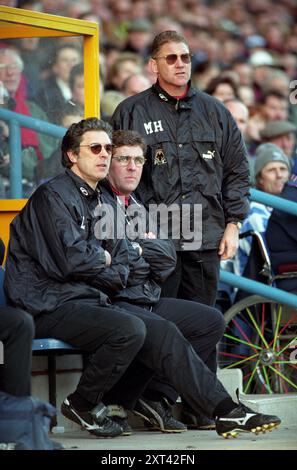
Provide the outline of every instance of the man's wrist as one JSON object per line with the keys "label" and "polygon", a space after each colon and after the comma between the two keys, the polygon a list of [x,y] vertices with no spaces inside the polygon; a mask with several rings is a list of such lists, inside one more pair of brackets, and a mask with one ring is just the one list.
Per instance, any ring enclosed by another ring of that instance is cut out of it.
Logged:
{"label": "man's wrist", "polygon": [[239,231],[242,227],[242,222],[237,220],[231,220],[226,223],[228,224],[232,224],[236,226],[237,226],[237,227]]}

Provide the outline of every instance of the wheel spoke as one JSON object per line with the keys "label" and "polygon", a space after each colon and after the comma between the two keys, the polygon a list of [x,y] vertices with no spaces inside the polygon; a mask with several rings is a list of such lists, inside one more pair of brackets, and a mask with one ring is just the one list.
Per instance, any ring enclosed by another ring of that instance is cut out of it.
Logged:
{"label": "wheel spoke", "polygon": [[273,347],[273,351],[275,351],[276,344],[278,336],[280,322],[282,314],[282,306],[280,305],[278,309],[278,311],[277,322],[274,336]]}
{"label": "wheel spoke", "polygon": [[[290,319],[281,329],[278,334],[279,337],[283,332],[289,325],[293,323],[293,319]],[[269,343],[269,346],[270,348],[273,342],[273,340]]]}
{"label": "wheel spoke", "polygon": [[246,309],[251,320],[262,341],[266,347],[267,348],[269,347],[267,342],[263,335],[262,336],[261,330],[260,330],[258,325],[257,325],[256,321],[253,316],[249,308]]}
{"label": "wheel spoke", "polygon": [[279,371],[272,366],[270,365],[271,366],[267,366],[278,375],[286,382],[290,384],[291,386],[297,390],[297,386],[296,383],[294,383],[289,379],[286,377]]}
{"label": "wheel spoke", "polygon": [[262,304],[262,314],[261,329],[262,335],[264,335],[265,321],[265,304]]}
{"label": "wheel spoke", "polygon": [[219,352],[219,354],[220,356],[229,357],[241,359],[247,357],[242,355],[232,353],[224,352]]}
{"label": "wheel spoke", "polygon": [[259,360],[258,360],[255,365],[250,377],[245,387],[244,392],[245,393],[247,393],[247,389],[248,390],[250,385],[252,381],[256,371],[259,363],[261,361]]}
{"label": "wheel spoke", "polygon": [[239,364],[243,364],[243,363],[251,360],[258,356],[260,354],[256,353],[258,354],[255,354],[239,361],[235,363],[231,364],[224,368],[227,369],[232,368],[238,366]]}
{"label": "wheel spoke", "polygon": [[269,379],[266,368],[265,366],[262,366],[263,371],[266,385],[269,393],[270,394],[274,393],[272,392],[270,384]]}
{"label": "wheel spoke", "polygon": [[297,336],[290,341],[289,342],[282,350],[277,353],[277,356],[279,356],[293,343],[297,341]]}
{"label": "wheel spoke", "polygon": [[247,342],[236,337],[229,335],[226,333],[225,332],[224,336],[235,341],[239,343],[244,344],[252,348],[259,349],[257,350],[262,350],[262,348],[258,346]]}
{"label": "wheel spoke", "polygon": [[[242,328],[238,321],[237,322],[234,318],[233,321],[233,323],[239,331],[241,334],[249,344],[252,344],[250,339]],[[248,328],[249,327],[251,326],[241,318],[242,321],[247,324]],[[255,353],[256,351],[255,346],[254,349]]]}

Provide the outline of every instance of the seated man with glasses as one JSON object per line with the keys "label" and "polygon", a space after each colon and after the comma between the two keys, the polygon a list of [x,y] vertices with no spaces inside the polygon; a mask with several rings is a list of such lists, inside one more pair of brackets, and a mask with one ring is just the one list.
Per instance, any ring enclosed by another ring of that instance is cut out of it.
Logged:
{"label": "seated man with glasses", "polygon": [[[146,212],[133,193],[139,183],[145,162],[146,143],[141,135],[133,131],[114,131],[113,136],[113,151],[107,181],[100,183],[103,201],[115,205],[114,215],[118,216],[120,207],[124,216],[122,220],[116,220],[116,229],[123,222],[123,228],[129,249],[129,265],[130,271],[126,289],[112,294],[112,301],[123,308],[136,311],[143,307],[151,311],[150,316],[154,317],[158,315],[174,323],[189,342],[197,354],[215,374],[217,366],[216,355],[216,346],[223,334],[225,327],[224,319],[220,312],[213,308],[199,303],[178,299],[160,298],[162,284],[175,268],[176,259],[173,242],[166,239],[157,239],[155,234],[147,231],[145,226],[141,227],[143,218],[146,226]],[[116,392],[113,396],[105,397],[105,401],[120,402],[143,417],[147,426],[165,432],[181,432],[186,430],[186,426],[173,418],[171,410],[172,406],[176,401],[178,395],[172,386],[163,378],[154,378],[143,393],[136,405],[131,397],[130,387],[116,387]],[[200,429],[214,429],[214,422],[201,414],[196,413],[197,421]],[[139,230],[136,239],[134,232],[130,234],[134,238],[129,241],[130,223],[133,229]],[[144,386],[144,380],[140,385],[140,393]],[[138,214],[142,219],[137,220]],[[136,217],[133,216],[134,209]]]}
{"label": "seated man with glasses", "polygon": [[90,118],[71,125],[62,141],[62,161],[65,171],[39,187],[28,201],[24,209],[14,220],[11,227],[10,241],[5,274],[5,288],[9,304],[23,309],[33,316],[37,338],[52,337],[62,340],[90,354],[90,360],[83,372],[76,390],[64,400],[62,413],[97,437],[112,437],[122,434],[122,426],[107,417],[107,410],[101,400],[102,396],[117,382],[143,344],[146,332],[142,321],[112,306],[104,291],[121,289],[125,286],[128,272],[125,240],[118,240],[110,253],[100,246],[94,235],[95,210],[100,202],[100,194],[96,184],[107,175],[112,149],[112,129],[108,124],[95,118]]}

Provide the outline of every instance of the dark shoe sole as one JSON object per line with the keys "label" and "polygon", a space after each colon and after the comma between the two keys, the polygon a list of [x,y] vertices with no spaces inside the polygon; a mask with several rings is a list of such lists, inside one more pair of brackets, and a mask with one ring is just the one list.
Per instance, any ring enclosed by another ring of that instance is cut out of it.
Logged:
{"label": "dark shoe sole", "polygon": [[197,425],[192,424],[192,425],[187,424],[187,428],[190,430],[214,430],[216,429],[215,424],[202,425],[196,424]]}

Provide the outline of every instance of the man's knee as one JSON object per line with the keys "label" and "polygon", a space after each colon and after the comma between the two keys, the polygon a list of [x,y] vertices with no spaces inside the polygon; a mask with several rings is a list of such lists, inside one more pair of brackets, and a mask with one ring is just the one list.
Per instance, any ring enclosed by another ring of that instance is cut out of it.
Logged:
{"label": "man's knee", "polygon": [[157,335],[160,335],[160,341],[165,338],[171,337],[171,338],[179,336],[179,337],[183,337],[183,335],[180,330],[176,325],[176,324],[169,320],[163,319],[156,324],[156,328],[155,333],[157,338]]}
{"label": "man's knee", "polygon": [[223,315],[220,311],[215,308],[212,309],[211,318],[211,322],[212,326],[211,330],[216,333],[219,339],[222,337],[225,331],[226,325],[225,320]]}
{"label": "man's knee", "polygon": [[140,349],[144,343],[147,331],[146,332],[146,327],[143,321],[139,318],[132,315],[128,316],[123,317],[122,321],[115,329],[115,333],[114,337],[115,341],[124,344],[133,344]]}
{"label": "man's knee", "polygon": [[18,336],[26,337],[28,341],[34,339],[34,322],[32,316],[22,310],[16,308],[10,307],[5,307],[5,311],[7,322],[8,327],[10,331],[14,331]]}

